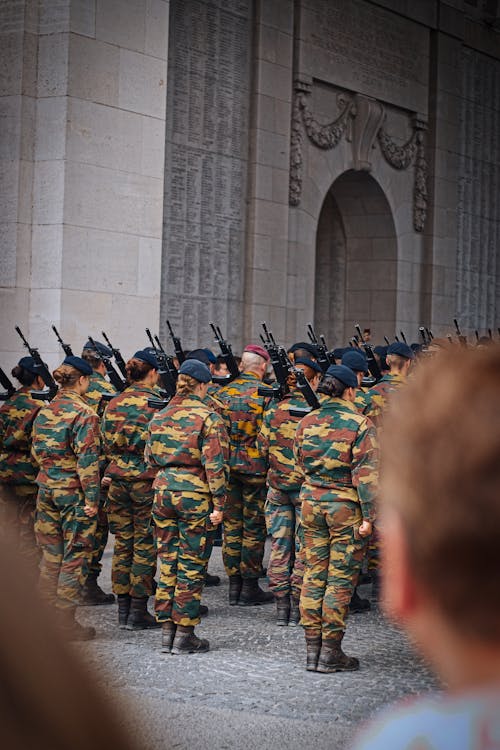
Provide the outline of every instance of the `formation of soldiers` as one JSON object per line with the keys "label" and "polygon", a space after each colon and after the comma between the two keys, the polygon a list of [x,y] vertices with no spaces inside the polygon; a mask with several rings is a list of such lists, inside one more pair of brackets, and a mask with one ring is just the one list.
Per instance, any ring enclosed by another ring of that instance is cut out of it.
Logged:
{"label": "formation of soldiers", "polygon": [[[229,584],[229,605],[251,606],[275,603],[277,626],[304,626],[308,671],[330,672],[356,670],[360,663],[341,649],[348,611],[363,611],[371,606],[355,591],[362,571],[371,576],[374,598],[378,595],[378,537],[376,528],[377,434],[391,392],[402,385],[419,359],[439,347],[458,345],[453,339],[436,340],[422,327],[422,344],[407,345],[404,335],[386,346],[371,348],[369,328],[358,332],[345,349],[330,350],[309,325],[309,341],[298,342],[284,350],[264,325],[262,344],[247,344],[239,360],[212,323],[222,353],[217,357],[209,348],[186,352],[171,331],[176,355],[167,355],[160,341],[147,330],[150,346],[138,351],[126,362],[112,344],[89,339],[79,357],[56,334],[67,356],[51,376],[40,357],[19,332],[30,352],[11,372],[20,385],[17,389],[0,369],[0,381],[5,390],[0,415],[0,507],[2,532],[15,531],[21,553],[30,559],[42,593],[56,607],[64,633],[71,639],[86,640],[95,637],[95,629],[81,625],[75,617],[78,606],[118,603],[118,627],[132,630],[162,628],[162,652],[180,654],[207,651],[210,645],[193,631],[205,609],[201,602],[203,587],[221,583],[206,570],[214,542],[223,525],[222,557]],[[113,534],[112,594],[105,593],[97,583],[109,529]],[[266,534],[271,538],[267,591],[260,587]],[[154,615],[148,611],[148,599],[155,594]],[[457,326],[458,344],[468,345]],[[491,343],[491,335],[478,344]]]}

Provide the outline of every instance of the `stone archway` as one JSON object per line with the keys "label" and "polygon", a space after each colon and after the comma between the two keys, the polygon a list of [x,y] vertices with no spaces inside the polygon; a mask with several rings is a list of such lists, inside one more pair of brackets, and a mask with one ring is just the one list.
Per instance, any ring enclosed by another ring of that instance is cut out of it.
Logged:
{"label": "stone archway", "polygon": [[336,179],[325,197],[318,221],[316,240],[316,263],[314,320],[318,333],[324,333],[329,346],[343,345],[354,333],[354,324],[371,326],[373,341],[382,341],[384,335],[393,338],[397,319],[397,242],[394,221],[388,201],[381,187],[371,175],[363,171],[349,170]]}

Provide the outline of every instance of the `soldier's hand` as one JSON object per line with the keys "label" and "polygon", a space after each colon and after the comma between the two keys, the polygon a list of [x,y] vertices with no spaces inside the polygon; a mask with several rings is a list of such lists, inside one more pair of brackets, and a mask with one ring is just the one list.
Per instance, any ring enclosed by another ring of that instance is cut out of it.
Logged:
{"label": "soldier's hand", "polygon": [[110,485],[112,481],[112,478],[109,476],[103,476],[101,480],[101,487],[104,488],[108,488]]}
{"label": "soldier's hand", "polygon": [[214,510],[210,515],[209,517],[211,522],[214,526],[216,526],[221,523],[223,519],[223,515],[222,511],[216,510]]}
{"label": "soldier's hand", "polygon": [[98,510],[98,507],[93,505],[85,504],[84,507],[84,513],[89,517],[93,517],[97,514]]}
{"label": "soldier's hand", "polygon": [[371,522],[367,520],[363,520],[359,527],[358,532],[360,537],[364,538],[370,536],[372,533],[372,524]]}

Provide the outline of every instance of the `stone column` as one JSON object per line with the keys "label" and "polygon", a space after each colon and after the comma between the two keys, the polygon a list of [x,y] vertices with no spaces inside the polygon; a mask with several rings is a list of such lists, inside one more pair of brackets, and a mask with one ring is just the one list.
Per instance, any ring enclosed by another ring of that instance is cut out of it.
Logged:
{"label": "stone column", "polygon": [[[16,298],[28,297],[29,308],[27,333],[53,363],[62,357],[49,326],[54,321],[77,352],[90,333],[99,338],[103,327],[127,357],[145,343],[143,329],[145,322],[157,328],[159,319],[167,58],[169,1],[165,0],[61,0],[40,2],[36,29],[37,51],[34,129],[35,142],[34,159],[32,235],[30,248],[29,232],[17,254],[31,256],[31,279],[26,282],[26,292],[16,291]],[[9,307],[2,316],[9,330],[15,323]],[[24,189],[17,202],[19,216],[26,193]]]}

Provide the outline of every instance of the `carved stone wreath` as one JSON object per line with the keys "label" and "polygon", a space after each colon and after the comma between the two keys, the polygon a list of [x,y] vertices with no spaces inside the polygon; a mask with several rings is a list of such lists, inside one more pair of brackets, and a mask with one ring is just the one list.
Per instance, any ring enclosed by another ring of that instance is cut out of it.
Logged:
{"label": "carved stone wreath", "polygon": [[308,106],[308,99],[312,90],[312,84],[298,81],[296,85],[292,114],[291,135],[289,201],[291,206],[299,206],[301,197],[303,161],[302,144],[304,131],[312,143],[317,147],[326,150],[334,149],[344,135],[352,142],[354,169],[370,171],[372,166],[370,154],[377,139],[383,157],[392,168],[403,171],[414,165],[413,216],[414,229],[420,233],[424,230],[427,208],[427,164],[425,154],[425,132],[428,126],[423,119],[416,116],[412,119],[412,133],[406,144],[400,145],[394,141],[384,128],[386,113],[384,106],[376,100],[357,94],[340,94],[337,100],[341,111],[338,117],[331,123],[322,125],[317,122]]}

